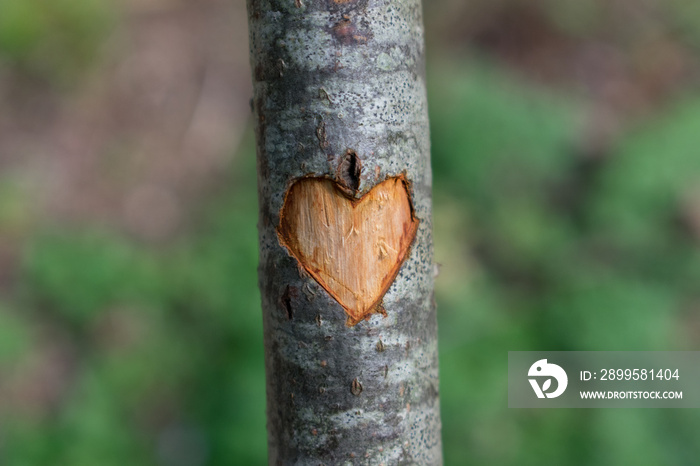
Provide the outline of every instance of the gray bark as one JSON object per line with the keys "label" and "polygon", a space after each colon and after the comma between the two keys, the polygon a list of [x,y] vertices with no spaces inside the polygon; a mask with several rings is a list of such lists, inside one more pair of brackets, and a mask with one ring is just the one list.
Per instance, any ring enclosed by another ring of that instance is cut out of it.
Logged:
{"label": "gray bark", "polygon": [[[267,379],[267,405],[270,464],[410,464],[431,465],[442,464],[438,386],[436,308],[433,296],[433,258],[431,228],[431,178],[421,5],[419,0],[248,0],[251,57],[254,85],[260,213],[259,228],[260,254],[259,279],[262,301]],[[311,278],[280,243],[277,233],[285,192],[295,179],[306,176],[327,176],[353,188],[358,198],[387,177],[404,175],[410,183],[413,206],[420,223],[409,255],[383,300],[386,316],[375,314],[354,326],[347,326],[344,308]],[[355,153],[363,169],[346,159]]]}

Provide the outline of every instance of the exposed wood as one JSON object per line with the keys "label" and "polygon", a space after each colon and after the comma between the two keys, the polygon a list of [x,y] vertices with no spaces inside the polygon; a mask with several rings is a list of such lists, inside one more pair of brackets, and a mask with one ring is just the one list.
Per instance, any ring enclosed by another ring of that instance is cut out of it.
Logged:
{"label": "exposed wood", "polygon": [[333,181],[323,178],[303,178],[292,185],[287,193],[281,216],[279,229],[280,239],[290,252],[321,286],[342,305],[348,315],[348,325],[354,325],[378,309],[379,302],[395,278],[415,236],[419,221],[414,217],[410,197],[405,180],[396,176],[377,185],[360,199],[351,198]]}

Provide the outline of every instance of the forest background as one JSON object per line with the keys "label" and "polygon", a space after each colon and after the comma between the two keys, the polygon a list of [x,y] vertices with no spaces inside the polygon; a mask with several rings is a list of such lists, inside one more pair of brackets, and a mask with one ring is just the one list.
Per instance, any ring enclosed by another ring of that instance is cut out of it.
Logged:
{"label": "forest background", "polygon": [[[264,368],[257,271],[255,158],[249,104],[251,92],[245,2],[216,0],[0,0],[0,464],[11,466],[152,466],[254,465],[266,463]],[[699,350],[700,341],[700,4],[692,0],[432,0],[424,2],[434,185],[434,209],[441,376],[441,397],[446,465],[697,464],[700,416],[696,410],[515,410],[507,408],[507,352],[517,350]]]}

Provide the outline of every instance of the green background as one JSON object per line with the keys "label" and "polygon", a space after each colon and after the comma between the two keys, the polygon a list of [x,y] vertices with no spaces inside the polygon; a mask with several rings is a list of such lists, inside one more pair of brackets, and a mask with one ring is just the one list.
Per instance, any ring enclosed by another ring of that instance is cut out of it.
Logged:
{"label": "green background", "polygon": [[[244,10],[240,2],[207,0],[195,7],[173,0],[143,2],[0,0],[0,465],[143,466],[253,465],[266,463],[264,362],[257,277],[257,207],[254,145],[247,101],[250,95]],[[432,1],[425,3],[434,190],[434,240],[440,271],[437,286],[444,451],[447,465],[619,465],[698,464],[700,416],[696,410],[516,410],[507,408],[507,351],[528,350],[699,350],[700,332],[700,11],[693,1],[516,0]],[[171,97],[197,87],[222,96],[235,95],[243,116],[225,121],[231,127],[195,144],[195,152],[218,140],[217,157],[180,176],[166,176],[185,160],[164,148],[158,160],[143,140],[179,139],[188,127],[158,127],[181,107],[165,105],[142,117],[140,86]],[[211,57],[212,67],[173,88],[168,83],[199,62],[178,57]],[[161,33],[174,40],[151,60],[138,61],[140,45],[154,43]],[[180,219],[164,229],[148,221],[170,208]],[[147,172],[160,188],[142,191],[131,181]],[[147,211],[123,215],[122,197]],[[217,85],[206,84],[219,68],[233,70]],[[80,145],[102,134],[107,140],[86,149]],[[136,62],[128,79],[120,76],[132,56]],[[137,99],[116,99],[133,88]]]}

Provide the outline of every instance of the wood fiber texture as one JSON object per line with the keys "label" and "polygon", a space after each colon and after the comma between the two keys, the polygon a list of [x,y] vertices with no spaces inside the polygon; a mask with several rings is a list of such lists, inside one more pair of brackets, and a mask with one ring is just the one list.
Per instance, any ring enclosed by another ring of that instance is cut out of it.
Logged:
{"label": "wood fiber texture", "polygon": [[378,184],[360,199],[351,198],[333,181],[322,178],[303,178],[292,185],[287,194],[281,216],[279,231],[280,239],[290,252],[324,289],[330,293],[347,312],[349,325],[354,325],[375,311],[380,311],[379,302],[395,278],[415,236],[419,221],[414,216],[409,193],[405,180],[395,177]]}

